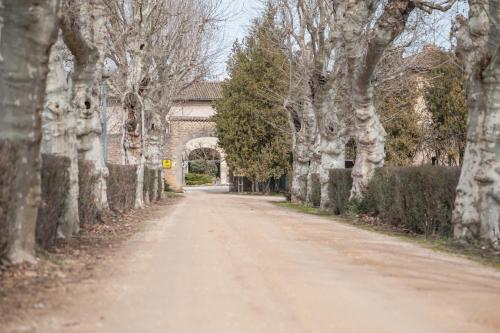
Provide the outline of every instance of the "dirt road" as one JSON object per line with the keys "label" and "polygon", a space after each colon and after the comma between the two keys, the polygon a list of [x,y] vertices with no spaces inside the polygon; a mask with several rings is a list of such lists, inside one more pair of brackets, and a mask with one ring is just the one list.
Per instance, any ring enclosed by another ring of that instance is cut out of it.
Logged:
{"label": "dirt road", "polygon": [[500,273],[467,260],[434,252],[406,242],[321,218],[292,212],[269,203],[271,198],[240,196],[192,191],[175,208],[166,208],[164,217],[150,222],[146,231],[134,237],[108,265],[107,273],[78,287],[58,309],[33,314],[32,320],[9,332],[118,332],[122,333],[167,332],[250,332],[254,333],[329,332],[407,332],[424,333],[465,332],[469,333],[500,332]]}

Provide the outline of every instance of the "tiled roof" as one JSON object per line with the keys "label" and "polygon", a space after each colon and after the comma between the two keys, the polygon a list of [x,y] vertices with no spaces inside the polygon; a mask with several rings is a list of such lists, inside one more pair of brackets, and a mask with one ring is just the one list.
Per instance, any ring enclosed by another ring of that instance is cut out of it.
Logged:
{"label": "tiled roof", "polygon": [[222,86],[220,82],[199,82],[191,85],[182,91],[175,99],[177,101],[215,101],[220,99],[223,97],[222,92]]}

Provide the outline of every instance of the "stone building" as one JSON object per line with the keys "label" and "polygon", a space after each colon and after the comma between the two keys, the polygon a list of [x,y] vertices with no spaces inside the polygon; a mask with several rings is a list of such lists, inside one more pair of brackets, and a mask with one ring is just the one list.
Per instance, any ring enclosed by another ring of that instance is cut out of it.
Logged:
{"label": "stone building", "polygon": [[[215,113],[214,102],[222,97],[222,88],[220,82],[200,82],[192,85],[175,98],[173,105],[166,117],[166,141],[163,159],[171,161],[171,169],[165,169],[165,179],[172,189],[181,190],[185,183],[185,176],[188,171],[188,163],[193,153],[201,149],[214,151],[213,156],[217,156],[217,163],[219,170],[218,184],[224,185],[229,184],[229,172],[224,152],[218,145],[218,140],[215,136],[215,123],[210,119]],[[122,164],[121,149],[123,130],[123,110],[118,100],[110,98],[108,102],[107,115],[107,142],[105,147],[107,162]]]}
{"label": "stone building", "polygon": [[214,102],[222,97],[222,88],[220,83],[216,82],[203,82],[194,84],[185,90],[175,99],[174,104],[167,116],[167,138],[165,148],[165,159],[172,161],[171,169],[165,169],[165,179],[172,189],[180,190],[185,183],[185,176],[188,171],[188,166],[191,156],[198,150],[213,150],[218,159],[219,171],[219,178],[218,183],[222,185],[229,185],[229,170],[225,158],[224,152],[218,145],[218,140],[215,135],[215,123],[210,119],[216,112],[213,106]]}

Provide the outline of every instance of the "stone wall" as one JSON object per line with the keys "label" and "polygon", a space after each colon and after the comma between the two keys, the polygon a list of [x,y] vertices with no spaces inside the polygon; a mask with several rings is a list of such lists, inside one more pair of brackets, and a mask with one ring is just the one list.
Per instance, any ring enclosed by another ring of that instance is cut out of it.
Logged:
{"label": "stone wall", "polygon": [[172,169],[165,170],[165,179],[172,189],[179,190],[183,187],[183,159],[185,144],[191,140],[202,137],[211,137],[215,136],[215,123],[209,121],[205,119],[189,118],[172,118],[170,121],[168,138],[167,139],[166,150],[164,154],[165,158],[172,160]]}

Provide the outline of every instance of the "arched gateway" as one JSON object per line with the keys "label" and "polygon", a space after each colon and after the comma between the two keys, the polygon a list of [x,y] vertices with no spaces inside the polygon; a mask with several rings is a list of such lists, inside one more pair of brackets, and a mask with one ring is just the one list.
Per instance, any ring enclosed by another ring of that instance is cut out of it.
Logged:
{"label": "arched gateway", "polygon": [[167,118],[168,130],[166,149],[164,154],[165,158],[172,161],[171,169],[165,169],[165,179],[172,189],[179,190],[184,186],[185,175],[189,170],[190,155],[196,151],[214,151],[214,161],[218,166],[218,174],[221,184],[225,185],[229,183],[228,174],[228,169],[224,152],[218,145],[218,140],[215,136],[215,123],[210,119],[215,113],[213,103],[222,97],[222,91],[220,83],[212,82],[205,82],[192,85],[181,94],[176,100]]}

